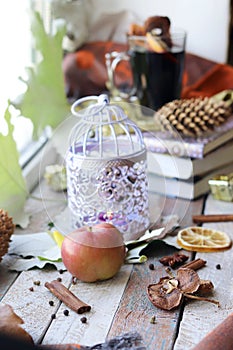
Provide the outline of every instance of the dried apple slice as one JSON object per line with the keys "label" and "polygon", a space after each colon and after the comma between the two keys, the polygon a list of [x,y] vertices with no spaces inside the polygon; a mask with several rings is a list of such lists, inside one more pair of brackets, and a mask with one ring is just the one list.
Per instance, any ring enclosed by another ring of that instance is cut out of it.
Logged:
{"label": "dried apple slice", "polygon": [[[198,274],[194,270],[187,268],[180,268],[177,273],[177,277],[166,277],[160,278],[159,282],[154,284],[150,284],[147,288],[148,297],[152,304],[157,307],[161,309],[167,310],[171,310],[179,306],[181,302],[184,297],[192,299],[200,300],[210,302],[219,305],[218,301],[197,295],[196,294],[199,290],[203,283]],[[208,287],[212,285],[210,281],[205,281],[210,283],[208,283]],[[207,290],[211,291],[212,287]]]}
{"label": "dried apple slice", "polygon": [[[176,287],[175,286],[175,279],[173,280],[168,277],[164,277],[159,280],[159,282],[154,284],[150,284],[147,289],[147,292],[149,299],[153,305],[161,309],[167,310],[171,310],[179,305],[182,299],[183,295],[181,291]],[[170,288],[172,284],[174,284],[174,288]]]}

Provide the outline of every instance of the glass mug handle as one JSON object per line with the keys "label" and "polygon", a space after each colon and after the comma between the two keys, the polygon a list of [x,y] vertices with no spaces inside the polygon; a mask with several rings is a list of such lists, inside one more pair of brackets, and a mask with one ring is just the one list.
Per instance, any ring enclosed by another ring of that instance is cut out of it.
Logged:
{"label": "glass mug handle", "polygon": [[115,71],[118,64],[122,61],[129,61],[130,57],[127,52],[119,52],[113,51],[115,52],[107,53],[105,55],[105,59],[107,71],[108,80],[106,83],[106,85],[112,96],[117,96],[121,97],[125,99],[130,99],[130,97],[134,96],[136,92],[135,86],[134,88],[133,86],[129,92],[127,92],[122,91],[116,86],[115,81],[115,76],[116,72]]}

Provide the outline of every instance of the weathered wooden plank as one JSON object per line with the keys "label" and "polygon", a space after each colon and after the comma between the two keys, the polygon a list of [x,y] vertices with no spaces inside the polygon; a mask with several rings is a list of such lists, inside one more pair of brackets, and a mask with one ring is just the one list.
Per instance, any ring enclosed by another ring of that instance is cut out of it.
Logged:
{"label": "weathered wooden plank", "polygon": [[80,319],[83,315],[79,315],[71,310],[68,317],[64,316],[63,312],[67,307],[62,304],[58,311],[56,318],[52,323],[43,340],[43,344],[74,343],[89,345],[93,345],[100,342],[104,342],[113,319],[115,313],[123,293],[132,269],[132,265],[124,265],[116,276],[108,280],[95,283],[86,283],[78,281],[76,284],[71,286],[71,291],[81,299],[91,306],[91,311],[84,314],[87,318],[87,323],[83,324]]}
{"label": "weathered wooden plank", "polygon": [[[210,279],[213,283],[215,288],[213,293],[212,298],[219,300],[220,304],[220,308],[213,304],[197,301],[187,302],[184,311],[179,333],[174,349],[175,350],[191,349],[195,345],[211,330],[225,319],[229,313],[233,312],[233,290],[232,286],[233,276],[233,270],[231,267],[231,263],[233,260],[233,250],[232,248],[223,252],[207,253],[198,253],[196,256],[206,260],[207,262],[207,266],[198,272],[202,279]],[[206,203],[205,210],[205,214],[217,214],[232,213],[233,207],[232,203],[214,200],[210,194]],[[233,240],[233,222],[227,222],[225,223],[209,223],[204,225],[205,227],[209,227],[227,232]],[[221,269],[215,268],[220,263]]]}
{"label": "weathered wooden plank", "polygon": [[[53,219],[57,213],[64,209],[66,205],[66,201],[63,193],[59,193],[51,190],[44,180],[42,180],[37,188],[33,191],[33,195],[36,199],[32,197],[28,198],[25,207],[25,212],[30,215],[30,222],[27,228],[23,229],[18,227],[15,228],[14,234],[29,233],[45,231],[48,229],[48,223],[53,220]],[[8,262],[9,258],[7,253],[0,264],[0,300],[4,295],[16,279],[19,274],[8,270]],[[29,274],[32,275],[32,280],[35,272],[30,272]],[[16,283],[16,288],[20,285],[20,281]],[[23,279],[25,275],[24,273],[20,280],[23,276]],[[9,296],[12,294],[10,292]]]}
{"label": "weathered wooden plank", "polygon": [[4,256],[0,264],[0,301],[4,295],[10,287],[13,282],[14,282],[18,275],[18,273],[16,272],[9,271],[7,265],[8,255]]}
{"label": "weathered wooden plank", "polygon": [[[24,327],[27,332],[32,336],[35,342],[39,341],[51,322],[51,314],[56,312],[60,304],[57,298],[52,295],[44,285],[45,281],[50,281],[61,277],[64,284],[68,286],[70,283],[71,278],[70,274],[66,272],[61,275],[57,270],[46,268],[42,270],[38,269],[22,272],[17,279],[4,296],[0,302],[11,305],[16,314],[17,314],[25,321]],[[49,305],[50,300],[54,300],[54,306]],[[40,285],[35,285],[34,281],[40,281]],[[32,286],[34,291],[29,291]]]}
{"label": "weathered wooden plank", "polygon": [[[174,335],[176,327],[176,321],[179,315],[179,309],[174,311],[168,312],[155,308],[150,302],[147,296],[147,286],[166,274],[163,266],[158,261],[152,258],[142,265],[135,265],[134,269],[121,302],[110,331],[107,338],[110,338],[127,332],[138,331],[148,349],[154,350],[159,349],[170,349],[172,345]],[[156,270],[151,271],[149,268],[149,264],[153,262]],[[154,315],[156,322],[155,325],[149,322]]]}
{"label": "weathered wooden plank", "polygon": [[[33,195],[38,199],[30,198],[28,199],[25,206],[25,210],[30,216],[30,222],[27,228],[23,229],[18,227],[15,228],[14,234],[18,235],[19,234],[31,233],[45,231],[48,229],[48,223],[54,219],[58,212],[64,209],[66,202],[63,193],[54,192],[46,185],[45,181],[41,181],[40,185],[34,190]],[[0,264],[0,300],[17,277],[19,273],[15,272],[9,271],[7,266],[9,258],[7,254],[6,254]]]}
{"label": "weathered wooden plank", "polygon": [[[82,316],[70,311],[68,317],[62,313],[67,307],[59,302],[44,286],[45,282],[61,277],[65,285],[70,286],[70,273],[59,274],[57,270],[47,269],[22,272],[4,296],[2,302],[10,304],[14,310],[25,322],[24,328],[31,334],[35,342],[43,340],[43,344],[62,343],[80,343],[88,345],[92,345],[105,340],[106,336],[111,337],[125,332],[138,330],[145,340],[148,349],[171,349],[176,331],[179,309],[171,312],[166,312],[155,308],[149,301],[146,294],[146,288],[148,284],[156,281],[165,274],[164,268],[158,261],[158,257],[174,252],[173,248],[152,248],[148,262],[142,265],[135,265],[128,286],[127,282],[131,272],[132,266],[128,265],[123,266],[120,272],[112,280],[91,284],[79,282],[75,285],[71,285],[71,289],[78,297],[92,306],[91,312],[87,314],[87,323],[83,324],[80,320]],[[47,224],[64,208],[65,204],[59,201],[63,196],[46,189],[47,197],[58,200],[54,202],[48,201],[49,211],[43,202],[31,199],[28,202],[27,207],[33,215],[29,227],[22,232],[35,232],[47,229]],[[182,221],[182,227],[190,222],[191,215],[201,213],[202,201],[195,201],[190,204],[185,201],[176,199],[164,199],[156,195],[150,209],[152,215],[156,211],[156,216],[177,214]],[[6,270],[5,273],[6,282],[1,282],[2,294],[6,291],[15,277],[12,280]],[[32,285],[34,280],[40,280],[40,286]],[[155,270],[150,270],[148,266],[152,262],[155,266]],[[156,318],[156,324],[149,323],[152,316]],[[54,307],[49,306],[49,300],[54,300]],[[56,313],[56,318],[51,320],[51,313]],[[34,293],[28,289],[34,286]],[[17,229],[16,234],[22,231]]]}
{"label": "weathered wooden plank", "polygon": [[[126,289],[113,322],[108,338],[110,338],[123,333],[137,330],[142,335],[145,344],[148,350],[164,349],[168,350],[173,348],[180,312],[179,308],[172,311],[165,311],[154,307],[148,299],[146,289],[149,284],[158,281],[160,277],[166,275],[165,268],[159,263],[158,258],[165,255],[170,254],[176,250],[174,248],[164,246],[155,243],[149,255],[149,260],[142,265],[135,265]],[[180,217],[186,207],[186,211],[182,218],[182,225],[191,225],[192,213],[199,213],[202,211],[203,199],[186,204],[183,200],[173,199],[166,199],[166,203],[163,210],[164,215],[176,214]],[[155,316],[156,322],[155,324],[150,323],[151,316]],[[152,262],[155,268],[153,271],[148,268]]]}

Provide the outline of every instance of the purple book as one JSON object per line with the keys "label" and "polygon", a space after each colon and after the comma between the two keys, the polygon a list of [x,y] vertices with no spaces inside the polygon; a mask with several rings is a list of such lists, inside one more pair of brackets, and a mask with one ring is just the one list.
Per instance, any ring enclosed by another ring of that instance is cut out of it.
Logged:
{"label": "purple book", "polygon": [[180,135],[174,136],[166,132],[159,131],[157,132],[143,132],[144,140],[145,144],[148,151],[152,152],[161,153],[166,153],[171,155],[175,155],[179,157],[202,158],[207,154],[220,146],[233,139],[233,116],[231,116],[225,123],[211,131],[200,137],[195,138],[189,137],[181,137]]}

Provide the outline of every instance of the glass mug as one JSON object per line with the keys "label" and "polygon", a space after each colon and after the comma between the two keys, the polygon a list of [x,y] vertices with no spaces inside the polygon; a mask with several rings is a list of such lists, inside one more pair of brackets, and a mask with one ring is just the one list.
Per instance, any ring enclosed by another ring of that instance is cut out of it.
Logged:
{"label": "glass mug", "polygon": [[[128,36],[128,45],[129,47],[127,52],[114,52],[106,54],[106,63],[108,75],[108,85],[110,92],[114,90],[114,94],[118,93],[119,97],[128,98],[134,95],[138,98],[141,105],[154,110],[157,110],[166,103],[175,99],[179,99],[181,94],[183,74],[184,70],[185,58],[186,32],[181,29],[175,29],[170,32],[169,41],[172,45],[166,45],[167,38],[158,35],[154,37],[155,42],[152,36]],[[119,90],[116,86],[115,82],[116,66],[123,60],[129,61],[132,72],[133,82],[133,86],[129,92]]]}

